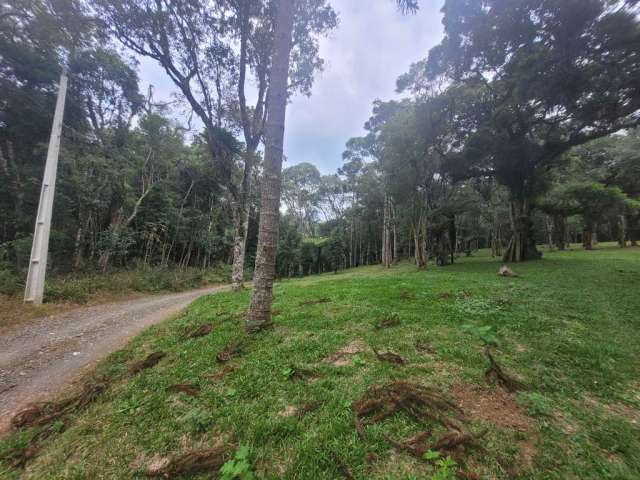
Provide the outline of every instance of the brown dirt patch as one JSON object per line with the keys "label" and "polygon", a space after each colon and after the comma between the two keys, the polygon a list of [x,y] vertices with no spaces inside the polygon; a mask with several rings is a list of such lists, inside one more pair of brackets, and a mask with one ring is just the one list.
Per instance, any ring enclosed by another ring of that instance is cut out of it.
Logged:
{"label": "brown dirt patch", "polygon": [[504,428],[511,428],[523,432],[529,432],[533,425],[533,421],[516,401],[515,395],[499,389],[491,389],[463,384],[457,384],[451,387],[450,392],[459,408],[473,418],[478,418]]}
{"label": "brown dirt patch", "polygon": [[172,393],[184,393],[188,395],[196,397],[199,396],[201,390],[199,386],[195,384],[176,384],[168,387],[167,390]]}
{"label": "brown dirt patch", "polygon": [[349,357],[360,353],[364,352],[367,346],[359,339],[352,341],[348,344],[327,357],[322,361],[325,363],[329,363],[335,366],[344,366],[350,363]]}
{"label": "brown dirt patch", "polygon": [[282,411],[278,412],[277,416],[281,418],[288,418],[293,416],[298,412],[298,408],[296,406],[292,405],[287,405]]}

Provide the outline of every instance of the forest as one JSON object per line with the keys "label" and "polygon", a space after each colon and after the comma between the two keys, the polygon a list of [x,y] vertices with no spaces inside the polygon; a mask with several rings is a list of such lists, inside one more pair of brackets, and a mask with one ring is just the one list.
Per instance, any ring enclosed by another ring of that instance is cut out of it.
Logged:
{"label": "forest", "polygon": [[[638,321],[640,266],[640,0],[440,0],[380,0],[403,26],[425,9],[442,19],[442,34],[397,78],[392,98],[367,98],[368,118],[359,136],[346,135],[337,170],[289,154],[284,141],[294,99],[313,96],[316,84],[333,65],[325,42],[350,25],[342,19],[340,0],[6,0],[0,6],[0,405],[0,478],[407,479],[636,479],[640,477]],[[34,260],[46,161],[55,137],[54,110],[62,92],[66,91],[44,291],[45,309],[22,300]],[[150,64],[173,90],[168,99],[140,77]],[[49,389],[63,399],[41,395]]]}
{"label": "forest", "polygon": [[[482,22],[483,11],[462,2],[451,2],[444,40],[396,82],[403,100],[375,101],[365,136],[348,140],[338,172],[322,176],[315,166],[303,162],[284,168],[276,272],[282,278],[379,263],[389,266],[401,258],[413,257],[418,268],[451,263],[456,257],[485,247],[508,262],[538,258],[536,243],[563,250],[568,242],[582,243],[587,250],[598,240],[615,240],[622,246],[637,244],[640,234],[640,138],[638,133],[637,24],[629,4],[591,2],[582,17],[563,19],[565,7],[550,7],[546,17],[528,25],[527,34],[514,30],[516,22],[526,23],[528,12],[505,13]],[[55,202],[49,269],[57,273],[153,268],[178,269],[233,265],[235,285],[251,275],[257,245],[261,170],[271,54],[267,49],[271,32],[269,4],[222,1],[217,8],[192,3],[152,9],[144,2],[36,2],[24,0],[3,4],[1,39],[2,74],[0,231],[1,287],[4,293],[14,292],[25,277],[59,73],[65,63],[72,79],[65,113],[58,189]],[[309,1],[300,24],[288,94],[311,94],[314,76],[323,68],[318,39],[336,27],[336,14],[323,2]],[[153,89],[141,93],[134,55],[148,57],[160,63],[179,91],[174,104],[154,102]],[[141,31],[162,17],[151,39]],[[175,111],[189,109],[187,123],[178,121]],[[94,22],[96,12],[107,22]]]}

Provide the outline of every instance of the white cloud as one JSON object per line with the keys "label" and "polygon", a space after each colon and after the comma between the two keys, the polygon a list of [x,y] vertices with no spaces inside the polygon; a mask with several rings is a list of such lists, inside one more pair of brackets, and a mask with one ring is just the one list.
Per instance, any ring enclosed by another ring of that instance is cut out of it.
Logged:
{"label": "white cloud", "polygon": [[442,34],[440,9],[443,1],[424,0],[417,15],[403,16],[397,10],[392,0],[333,0],[332,4],[340,16],[340,26],[332,35],[321,42],[321,54],[326,62],[325,71],[317,78],[310,98],[296,96],[287,111],[287,123],[285,133],[285,152],[291,164],[306,161],[316,164],[323,173],[331,173],[341,165],[341,156],[346,140],[353,136],[362,135],[364,122],[370,117],[372,102],[377,98],[388,99],[394,97],[396,77],[408,70],[410,64],[425,57],[429,49],[440,41]]}

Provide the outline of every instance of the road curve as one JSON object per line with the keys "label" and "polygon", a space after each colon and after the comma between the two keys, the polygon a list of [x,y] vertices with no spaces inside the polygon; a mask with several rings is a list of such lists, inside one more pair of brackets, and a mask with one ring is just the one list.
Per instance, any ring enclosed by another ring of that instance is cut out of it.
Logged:
{"label": "road curve", "polygon": [[88,368],[125,344],[127,340],[134,336],[146,327],[158,322],[178,312],[202,295],[228,290],[229,286],[218,286],[187,292],[153,296],[77,309],[69,312],[37,319],[0,337],[0,435],[9,430],[11,417],[29,403],[49,398],[72,384]]}

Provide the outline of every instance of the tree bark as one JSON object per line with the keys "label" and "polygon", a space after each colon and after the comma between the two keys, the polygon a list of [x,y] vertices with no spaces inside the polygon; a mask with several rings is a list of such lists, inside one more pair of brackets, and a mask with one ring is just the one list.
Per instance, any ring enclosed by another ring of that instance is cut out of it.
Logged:
{"label": "tree bark", "polygon": [[589,227],[585,227],[583,231],[583,248],[586,250],[592,250],[593,248],[593,233],[591,228]]}
{"label": "tree bark", "polygon": [[619,238],[618,243],[621,248],[625,248],[626,246],[627,232],[627,225],[626,216],[624,215],[620,215],[619,218]]}
{"label": "tree bark", "polygon": [[420,270],[426,268],[427,264],[425,245],[425,240],[426,235],[425,228],[425,222],[423,216],[420,216],[417,222],[412,227],[414,239],[414,255],[416,267]]}
{"label": "tree bark", "polygon": [[251,176],[252,162],[247,151],[240,193],[240,197],[234,208],[234,220],[235,232],[233,258],[232,277],[232,291],[238,291],[244,289],[244,268],[249,217],[251,202]]}
{"label": "tree bark", "polygon": [[256,261],[251,302],[246,319],[245,327],[248,332],[256,332],[270,325],[271,321],[272,293],[275,274],[275,263],[278,235],[283,147],[288,87],[288,74],[292,44],[294,0],[277,0],[273,58],[270,77],[271,83],[267,106],[267,117],[265,137],[266,145],[261,190],[261,207]]}
{"label": "tree bark", "polygon": [[559,215],[553,215],[553,243],[558,250],[564,251],[566,247],[566,240],[567,236],[566,227],[566,217]]}
{"label": "tree bark", "polygon": [[382,263],[385,268],[390,268],[392,263],[392,244],[391,246],[392,236],[391,226],[392,220],[391,216],[392,214],[392,210],[391,201],[388,195],[385,195],[383,218],[382,247]]}
{"label": "tree bark", "polygon": [[509,244],[503,256],[503,262],[521,262],[540,258],[541,254],[536,248],[532,227],[532,222],[530,216],[530,208],[528,199],[515,198],[511,200],[511,213],[510,218],[511,222],[512,234]]}

